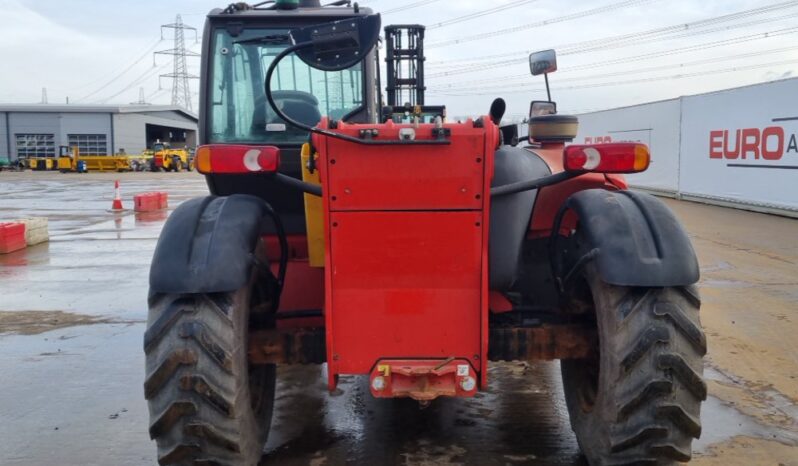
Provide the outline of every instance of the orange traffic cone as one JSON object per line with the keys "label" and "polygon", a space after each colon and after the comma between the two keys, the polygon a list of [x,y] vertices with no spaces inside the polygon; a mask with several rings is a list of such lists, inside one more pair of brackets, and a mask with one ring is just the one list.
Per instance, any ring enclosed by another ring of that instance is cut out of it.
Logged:
{"label": "orange traffic cone", "polygon": [[115,196],[112,205],[112,211],[119,211],[124,210],[121,197],[120,190],[120,184],[117,179],[115,182]]}

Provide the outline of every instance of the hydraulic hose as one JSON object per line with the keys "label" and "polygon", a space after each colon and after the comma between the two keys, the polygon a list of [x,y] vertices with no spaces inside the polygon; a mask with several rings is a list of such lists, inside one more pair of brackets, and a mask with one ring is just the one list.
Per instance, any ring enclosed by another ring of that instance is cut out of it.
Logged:
{"label": "hydraulic hose", "polygon": [[265,210],[267,214],[273,221],[280,245],[280,261],[277,279],[278,285],[278,293],[274,300],[274,311],[276,312],[279,308],[281,295],[285,283],[285,279],[287,271],[289,252],[289,247],[287,239],[287,235],[282,220],[278,214],[269,203],[264,202]]}
{"label": "hydraulic hose", "polygon": [[553,185],[584,174],[584,172],[562,172],[541,178],[495,187],[491,189],[491,197],[496,197],[514,194],[521,192],[537,189],[547,186]]}

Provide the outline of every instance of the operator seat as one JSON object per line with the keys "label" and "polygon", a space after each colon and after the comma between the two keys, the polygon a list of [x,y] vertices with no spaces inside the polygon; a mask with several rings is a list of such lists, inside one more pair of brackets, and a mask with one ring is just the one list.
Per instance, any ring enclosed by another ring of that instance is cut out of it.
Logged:
{"label": "operator seat", "polygon": [[[319,101],[315,96],[307,92],[290,90],[280,90],[271,92],[276,104],[281,106],[282,111],[291,118],[301,123],[311,126],[317,125],[320,121],[322,116],[319,107]],[[266,123],[271,124],[277,124],[286,123],[278,117],[274,116],[268,121],[266,121],[266,110],[269,105],[265,96],[259,96],[255,101],[254,113],[252,123],[254,132],[261,133],[265,130]]]}
{"label": "operator seat", "polygon": [[316,125],[321,121],[322,116],[318,107],[302,100],[285,100],[283,101],[282,111],[290,118],[311,127]]}

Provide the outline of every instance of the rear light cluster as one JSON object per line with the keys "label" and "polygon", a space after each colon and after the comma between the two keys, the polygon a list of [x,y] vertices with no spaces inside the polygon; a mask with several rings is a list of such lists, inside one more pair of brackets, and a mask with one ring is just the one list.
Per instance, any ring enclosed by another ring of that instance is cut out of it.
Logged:
{"label": "rear light cluster", "polygon": [[237,174],[260,173],[273,173],[278,171],[280,162],[280,148],[272,146],[224,145],[204,145],[197,149],[195,164],[199,172],[205,174]]}
{"label": "rear light cluster", "polygon": [[564,167],[566,171],[578,172],[585,171],[603,173],[635,173],[647,170],[650,164],[650,154],[646,145],[633,143],[609,143],[611,144],[585,145],[573,145],[565,148],[564,159]]}

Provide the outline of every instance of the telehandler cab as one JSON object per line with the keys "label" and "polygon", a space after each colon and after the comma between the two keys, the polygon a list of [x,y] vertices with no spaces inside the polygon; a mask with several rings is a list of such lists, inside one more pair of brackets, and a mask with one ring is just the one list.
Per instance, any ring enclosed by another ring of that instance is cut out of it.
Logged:
{"label": "telehandler cab", "polygon": [[[700,436],[699,406],[707,395],[701,367],[707,344],[699,323],[698,264],[687,234],[664,204],[650,195],[629,191],[622,175],[648,169],[649,149],[638,144],[565,145],[576,136],[576,118],[557,114],[553,101],[532,103],[528,140],[522,148],[512,127],[499,128],[506,104],[497,98],[487,116],[459,123],[382,120],[376,50],[381,18],[370,10],[343,2],[327,8],[312,0],[281,0],[254,8],[241,3],[209,13],[203,37],[200,139],[195,166],[206,177],[212,196],[185,202],[171,214],[157,245],[151,270],[144,387],[160,464],[258,464],[272,422],[277,364],[326,364],[330,391],[342,376],[367,375],[373,397],[410,397],[425,405],[440,397],[469,397],[489,388],[487,365],[493,361],[560,360],[564,390],[574,432],[589,464],[664,464],[690,460],[692,439]],[[556,70],[554,52],[530,56],[533,75]]]}

